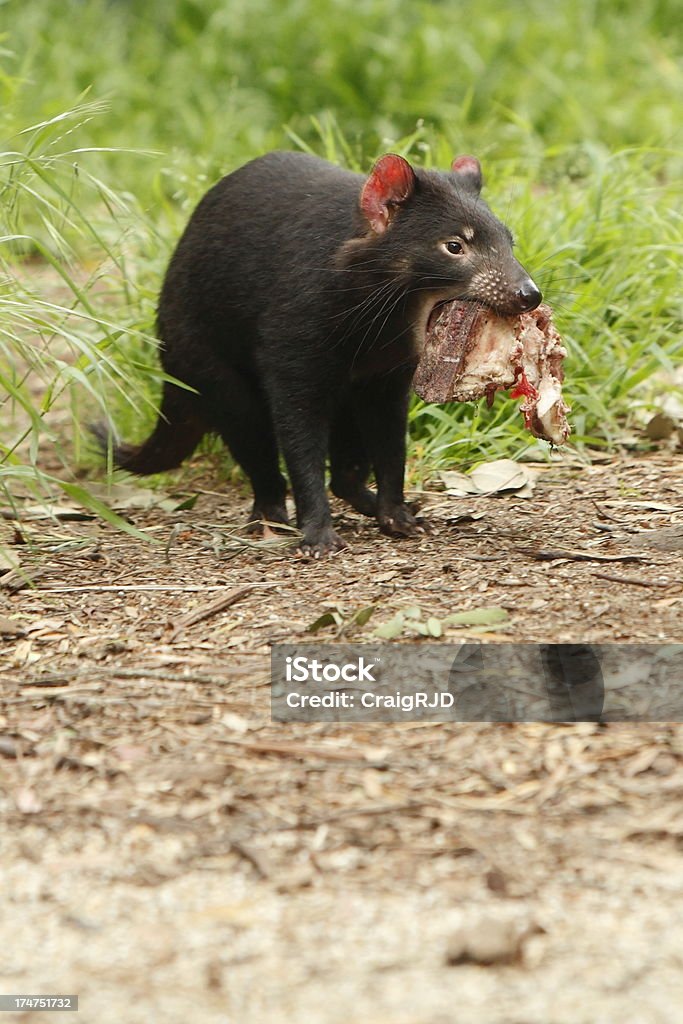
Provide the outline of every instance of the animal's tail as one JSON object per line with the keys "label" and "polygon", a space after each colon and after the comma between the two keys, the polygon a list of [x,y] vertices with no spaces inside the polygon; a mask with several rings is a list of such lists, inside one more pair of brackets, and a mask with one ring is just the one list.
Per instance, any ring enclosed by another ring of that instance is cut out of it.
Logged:
{"label": "animal's tail", "polygon": [[[121,444],[113,446],[113,459],[115,467],[140,475],[148,475],[170,470],[177,467],[195,448],[209,428],[198,412],[199,396],[169,383],[165,383],[159,417],[153,432],[147,440],[140,445]],[[102,452],[106,454],[109,445],[110,431],[105,423],[93,424],[90,429]]]}

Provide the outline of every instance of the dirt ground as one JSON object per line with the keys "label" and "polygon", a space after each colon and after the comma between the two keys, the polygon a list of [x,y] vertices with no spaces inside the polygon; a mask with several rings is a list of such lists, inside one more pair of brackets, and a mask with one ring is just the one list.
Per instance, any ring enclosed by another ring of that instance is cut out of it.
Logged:
{"label": "dirt ground", "polygon": [[[448,629],[442,641],[683,642],[683,457],[666,451],[582,464],[569,458],[538,471],[533,495],[454,498],[439,492],[421,496],[430,530],[419,539],[400,542],[381,536],[373,525],[336,504],[336,524],[350,548],[321,562],[299,560],[277,542],[255,543],[240,529],[249,503],[234,486],[218,494],[206,479],[191,510],[127,509],[126,516],[160,542],[147,544],[94,521],[8,520],[2,528],[34,586],[15,570],[0,577],[0,781],[2,889],[0,992],[78,993],[83,1024],[157,1021],[238,1024],[675,1024],[683,1005],[683,727],[673,724],[277,724],[270,721],[269,650],[272,642],[311,640],[308,627],[332,606],[338,618],[314,638],[362,641],[409,604],[438,619],[459,610],[503,607],[510,617],[496,626]],[[249,583],[237,601],[217,612],[216,602]],[[7,1020],[42,1021],[46,1014],[7,1014]],[[353,615],[371,605],[374,614],[361,626]]]}

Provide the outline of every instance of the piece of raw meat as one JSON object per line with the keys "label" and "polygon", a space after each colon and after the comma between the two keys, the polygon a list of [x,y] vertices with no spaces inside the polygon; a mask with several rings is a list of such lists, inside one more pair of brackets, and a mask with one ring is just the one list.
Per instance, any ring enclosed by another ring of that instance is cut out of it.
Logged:
{"label": "piece of raw meat", "polygon": [[510,318],[502,318],[474,303],[452,301],[441,304],[433,310],[428,323],[424,350],[413,381],[414,391],[427,402],[468,401],[486,396],[490,404],[497,390],[511,390],[512,397],[524,399],[521,408],[527,428],[535,435],[557,445],[563,444],[571,431],[565,415],[570,411],[562,397],[563,361],[566,351],[552,322],[552,310],[543,304],[533,311]]}

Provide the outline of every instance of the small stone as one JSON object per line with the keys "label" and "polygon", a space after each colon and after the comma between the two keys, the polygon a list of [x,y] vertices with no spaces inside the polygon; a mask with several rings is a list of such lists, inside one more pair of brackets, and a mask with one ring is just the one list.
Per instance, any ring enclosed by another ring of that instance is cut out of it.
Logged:
{"label": "small stone", "polygon": [[504,874],[498,869],[493,868],[487,872],[485,878],[486,884],[489,890],[498,894],[505,895],[507,892],[507,882]]}
{"label": "small stone", "polygon": [[466,964],[497,965],[516,963],[521,960],[523,944],[528,936],[542,930],[536,925],[521,927],[519,922],[491,917],[483,917],[470,925],[464,926],[453,934],[448,944],[446,955],[446,963],[451,966]]}
{"label": "small stone", "polygon": [[662,413],[657,413],[650,419],[645,428],[645,433],[650,440],[657,441],[664,440],[672,435],[677,426],[676,422],[672,417]]}

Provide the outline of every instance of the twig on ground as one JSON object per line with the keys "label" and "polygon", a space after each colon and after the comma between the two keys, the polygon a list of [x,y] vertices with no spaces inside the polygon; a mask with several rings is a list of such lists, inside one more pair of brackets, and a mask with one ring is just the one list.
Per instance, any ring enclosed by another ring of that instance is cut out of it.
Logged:
{"label": "twig on ground", "polygon": [[288,757],[300,758],[304,760],[315,758],[322,760],[350,762],[365,762],[370,766],[376,768],[385,762],[379,761],[372,761],[367,758],[362,750],[350,749],[346,747],[337,749],[294,742],[263,742],[243,741],[231,738],[228,742],[246,750],[256,753],[270,753]]}
{"label": "twig on ground", "polygon": [[673,584],[668,581],[647,580],[636,577],[630,577],[620,576],[616,574],[595,572],[593,575],[598,578],[613,582],[646,587],[668,587]]}
{"label": "twig on ground", "polygon": [[253,584],[248,585],[237,588],[205,607],[189,614],[179,619],[171,634],[170,641],[175,641],[182,632],[190,626],[210,618],[231,606],[253,591]]}
{"label": "twig on ground", "polygon": [[183,524],[177,522],[173,527],[169,534],[169,536],[165,546],[164,555],[166,563],[170,564],[171,560],[170,554],[171,550],[183,528]]}
{"label": "twig on ground", "polygon": [[592,561],[606,563],[641,563],[646,560],[641,556],[633,555],[614,555],[614,556],[591,554],[560,549],[542,549],[516,548],[518,552],[528,555],[534,559],[540,561],[566,560],[575,561]]}
{"label": "twig on ground", "polygon": [[[44,586],[34,588],[41,593],[66,593],[89,592],[188,592],[197,593],[222,591],[228,588],[229,584],[203,586],[197,585],[130,584],[114,585],[92,585],[58,586],[54,587]],[[279,586],[274,582],[254,582],[249,584],[249,588]]]}

